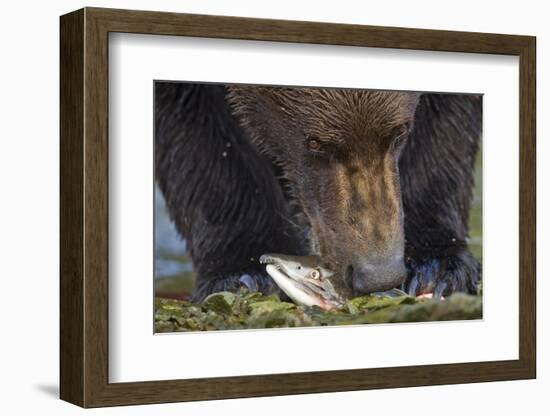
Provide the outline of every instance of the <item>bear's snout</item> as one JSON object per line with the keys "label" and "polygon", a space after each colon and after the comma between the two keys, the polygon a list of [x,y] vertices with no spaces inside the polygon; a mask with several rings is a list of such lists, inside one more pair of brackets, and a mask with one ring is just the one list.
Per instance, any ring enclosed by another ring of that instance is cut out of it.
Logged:
{"label": "bear's snout", "polygon": [[348,266],[345,273],[345,280],[348,287],[358,294],[364,294],[393,289],[404,283],[406,276],[406,270],[402,254],[394,257],[386,261],[374,263],[370,262],[366,259],[358,259]]}

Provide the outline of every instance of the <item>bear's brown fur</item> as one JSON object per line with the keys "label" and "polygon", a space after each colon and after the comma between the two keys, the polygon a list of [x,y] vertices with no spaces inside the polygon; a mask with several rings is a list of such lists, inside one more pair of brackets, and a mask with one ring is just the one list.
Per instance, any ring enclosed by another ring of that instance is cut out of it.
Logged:
{"label": "bear's brown fur", "polygon": [[199,300],[213,291],[234,289],[243,284],[268,293],[274,289],[257,260],[266,251],[293,254],[320,253],[330,267],[340,272],[348,286],[356,293],[369,293],[404,285],[413,294],[431,291],[444,295],[456,291],[474,292],[480,276],[480,266],[467,249],[468,217],[473,182],[472,173],[481,132],[481,97],[470,95],[285,87],[224,86],[180,83],[156,83],[156,170],[158,181],[178,230],[188,241],[199,276],[194,297]]}

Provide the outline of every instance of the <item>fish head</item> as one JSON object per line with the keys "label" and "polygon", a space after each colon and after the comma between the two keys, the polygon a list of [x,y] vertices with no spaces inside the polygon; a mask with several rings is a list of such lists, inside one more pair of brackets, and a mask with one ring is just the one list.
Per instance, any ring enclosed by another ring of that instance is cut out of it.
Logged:
{"label": "fish head", "polygon": [[305,306],[317,306],[323,309],[328,310],[341,307],[348,296],[345,285],[338,285],[342,280],[331,270],[327,268],[319,256],[295,256],[279,254],[265,254],[260,257],[260,263],[265,264],[267,273],[271,276],[280,289],[285,293],[296,303]]}

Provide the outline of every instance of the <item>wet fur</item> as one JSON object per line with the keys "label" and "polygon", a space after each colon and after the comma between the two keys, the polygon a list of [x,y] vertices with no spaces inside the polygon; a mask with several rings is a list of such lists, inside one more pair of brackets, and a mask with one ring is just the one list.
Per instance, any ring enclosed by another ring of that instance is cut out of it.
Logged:
{"label": "wet fur", "polygon": [[236,288],[241,275],[246,273],[259,276],[263,269],[258,262],[259,257],[266,252],[299,251],[296,246],[300,239],[299,230],[288,221],[289,215],[285,197],[274,175],[271,164],[254,148],[243,130],[236,122],[225,102],[225,91],[223,86],[204,86],[189,84],[169,84],[157,83],[155,90],[156,109],[155,138],[155,170],[157,182],[165,197],[169,213],[179,233],[186,238],[192,259],[199,276],[195,294],[200,298],[212,291]]}
{"label": "wet fur", "polygon": [[[155,133],[156,177],[178,231],[187,239],[195,267],[199,275],[194,294],[196,301],[217,290],[234,290],[246,281],[267,293],[275,288],[257,261],[259,255],[269,252],[304,254],[317,251],[336,263],[359,246],[370,255],[381,258],[391,249],[404,248],[408,273],[407,288],[416,293],[436,289],[446,294],[456,290],[474,292],[480,276],[480,265],[467,250],[468,218],[473,182],[473,168],[481,131],[481,101],[479,97],[461,95],[413,94],[343,90],[224,86],[177,83],[155,83],[156,114]],[[407,123],[412,130],[399,150],[398,163],[392,162],[395,143],[395,129]],[[321,155],[309,154],[304,144],[312,138],[321,141],[332,151]],[[345,185],[364,182],[364,189]],[[325,174],[327,166],[338,166],[337,170]],[[356,212],[369,212],[367,222],[364,215],[356,216]],[[338,195],[322,201],[321,195]]]}

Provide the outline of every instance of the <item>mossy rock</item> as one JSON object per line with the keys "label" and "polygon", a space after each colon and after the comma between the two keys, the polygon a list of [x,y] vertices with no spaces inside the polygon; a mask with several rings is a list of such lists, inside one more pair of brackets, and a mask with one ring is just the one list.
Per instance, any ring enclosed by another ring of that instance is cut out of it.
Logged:
{"label": "mossy rock", "polygon": [[223,292],[212,294],[206,298],[202,304],[194,304],[184,301],[164,299],[155,299],[155,332],[201,331],[257,328],[268,328],[349,325],[389,323],[480,319],[482,315],[482,297],[457,293],[444,300],[420,299],[408,296],[387,297],[370,295],[351,299],[340,309],[326,311],[316,307],[307,308],[283,301],[276,295],[266,296],[260,293],[241,290],[237,293]]}
{"label": "mossy rock", "polygon": [[367,295],[365,296],[357,297],[346,302],[344,307],[349,313],[354,314],[366,311],[378,310],[379,309],[402,304],[414,304],[416,301],[415,297],[407,296],[392,297]]}
{"label": "mossy rock", "polygon": [[232,306],[234,303],[236,298],[236,294],[229,292],[221,292],[217,293],[214,293],[205,298],[202,306],[205,311],[212,311],[221,314],[227,315],[232,313]]}

